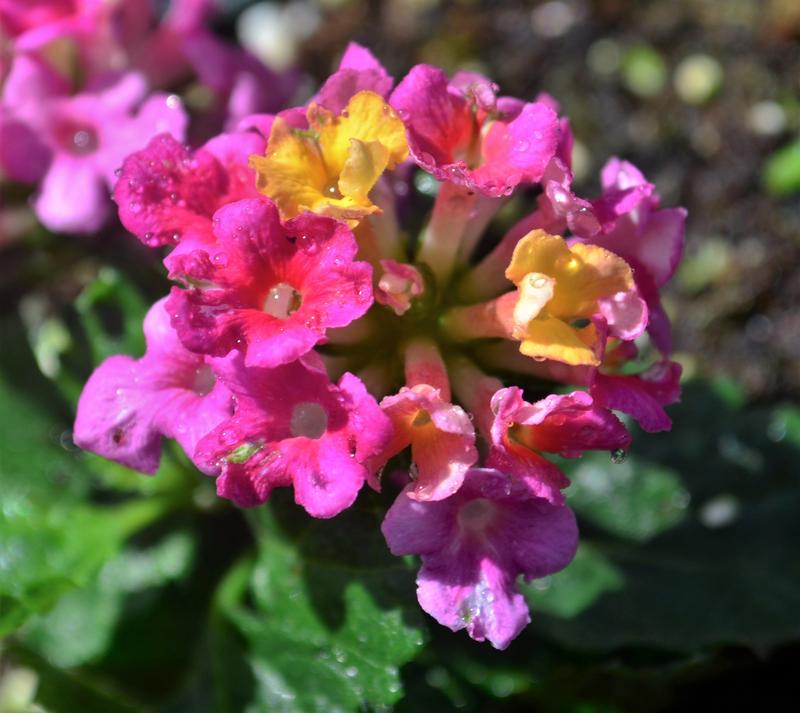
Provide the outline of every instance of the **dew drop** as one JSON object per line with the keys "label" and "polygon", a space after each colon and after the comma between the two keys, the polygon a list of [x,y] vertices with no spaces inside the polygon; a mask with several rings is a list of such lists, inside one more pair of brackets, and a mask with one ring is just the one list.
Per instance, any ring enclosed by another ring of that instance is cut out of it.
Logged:
{"label": "dew drop", "polygon": [[305,253],[313,255],[319,251],[319,244],[310,236],[302,233],[297,240],[300,247]]}
{"label": "dew drop", "polygon": [[619,448],[611,451],[611,462],[615,464],[620,464],[624,463],[627,457],[627,453],[625,449]]}
{"label": "dew drop", "polygon": [[220,440],[226,445],[233,445],[239,441],[239,433],[234,429],[224,429],[220,435]]}

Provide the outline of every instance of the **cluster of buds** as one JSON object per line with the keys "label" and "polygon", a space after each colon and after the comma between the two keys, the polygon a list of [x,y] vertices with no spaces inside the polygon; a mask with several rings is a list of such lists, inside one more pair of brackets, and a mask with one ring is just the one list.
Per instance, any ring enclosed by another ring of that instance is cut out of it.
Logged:
{"label": "cluster of buds", "polygon": [[[395,555],[419,555],[418,598],[423,609],[444,625],[504,649],[530,619],[516,582],[557,572],[571,561],[577,545],[577,526],[562,492],[569,482],[550,454],[572,459],[591,449],[619,455],[630,446],[630,433],[614,412],[626,413],[651,433],[671,427],[663,406],[678,400],[680,368],[670,360],[670,326],[658,296],[682,256],[685,210],[660,208],[655,188],[631,164],[613,158],[602,171],[602,196],[587,201],[572,190],[570,126],[547,95],[530,102],[497,95],[497,87],[483,76],[463,72],[450,79],[437,67],[417,65],[397,85],[367,49],[351,44],[336,71],[306,106],[244,118],[236,132],[219,135],[194,152],[166,134],[126,159],[114,193],[123,225],[147,245],[171,247],[164,262],[175,287],[151,308],[144,323],[147,351],[141,359],[112,356],[93,373],[80,400],[74,434],[78,445],[149,474],[158,467],[162,437],[174,438],[203,473],[216,478],[217,493],[243,507],[262,505],[275,487],[293,487],[296,502],[314,517],[331,518],[353,504],[362,486],[399,492],[381,527]],[[430,173],[439,187],[431,213],[418,236],[404,230],[413,170]],[[534,209],[491,245],[480,238],[515,191]]]}

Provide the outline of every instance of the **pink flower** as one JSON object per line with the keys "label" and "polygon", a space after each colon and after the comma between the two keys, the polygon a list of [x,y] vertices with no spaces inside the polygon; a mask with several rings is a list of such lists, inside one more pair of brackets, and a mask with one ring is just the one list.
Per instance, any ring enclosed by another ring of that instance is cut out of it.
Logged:
{"label": "pink flower", "polygon": [[184,348],[170,324],[164,298],[150,308],[144,322],[147,351],[141,359],[115,355],[107,359],[96,369],[86,384],[80,398],[74,428],[74,443],[85,449],[145,473],[153,473],[158,469],[162,436],[175,438],[191,459],[198,440],[233,413],[233,402],[230,392],[215,376],[215,360],[190,352]]}
{"label": "pink flower", "polygon": [[378,303],[389,307],[400,317],[411,308],[414,299],[421,296],[425,287],[423,278],[419,270],[411,264],[398,262],[390,259],[380,259],[380,264],[382,271],[375,290],[375,299]]}
{"label": "pink flower", "polygon": [[3,135],[0,139],[4,168],[13,179],[42,182],[34,207],[40,219],[50,230],[69,232],[94,232],[103,225],[110,212],[109,190],[116,180],[115,173],[126,155],[141,147],[155,134],[166,131],[182,139],[187,118],[180,105],[161,95],[153,95],[145,100],[147,87],[142,77],[134,73],[122,75],[113,84],[68,97],[65,81],[33,56],[18,55],[4,88],[1,106]]}
{"label": "pink flower", "polygon": [[421,555],[422,565],[417,578],[417,595],[421,607],[441,624],[455,631],[466,628],[469,636],[478,641],[489,640],[495,648],[505,649],[530,620],[528,608],[516,585],[517,576],[523,575],[526,580],[543,577],[564,568],[575,555],[578,533],[574,516],[568,508],[556,506],[538,497],[520,481],[496,470],[475,468],[468,471],[463,486],[456,494],[444,500],[424,502],[415,501],[401,493],[387,513],[381,529],[394,555]]}
{"label": "pink flower", "polygon": [[561,490],[570,483],[557,466],[539,454],[552,453],[569,458],[579,457],[586,450],[616,450],[630,446],[631,437],[624,425],[607,409],[597,405],[589,394],[579,391],[564,395],[554,394],[532,404],[524,401],[522,390],[516,386],[499,390],[491,400],[495,417],[491,430],[492,447],[487,464],[526,480],[535,494],[557,504],[564,502]]}
{"label": "pink flower", "polygon": [[352,41],[348,45],[340,63],[338,70],[327,79],[316,96],[312,100],[337,115],[343,111],[352,97],[360,91],[369,90],[387,99],[395,81],[368,49]]}
{"label": "pink flower", "polygon": [[492,108],[493,91],[487,80],[467,77],[466,89],[462,76],[457,83],[451,83],[440,69],[426,65],[416,65],[393,91],[390,102],[406,124],[411,155],[420,166],[440,180],[451,182],[493,197],[508,195],[518,184],[539,182],[556,150],[559,134],[558,120],[554,111],[543,102],[527,103],[509,99],[499,99]]}
{"label": "pink flower", "polygon": [[380,405],[383,411],[391,420],[394,431],[393,438],[373,462],[382,465],[391,457],[411,446],[416,482],[415,486],[407,491],[410,498],[421,500],[439,500],[450,496],[460,488],[466,472],[478,459],[473,425],[467,413],[460,407],[447,402],[438,389],[426,384],[419,384],[410,388],[404,387],[395,395],[384,398]]}
{"label": "pink flower", "polygon": [[214,243],[211,218],[222,205],[241,199],[259,195],[255,188],[255,173],[247,166],[250,153],[264,153],[264,140],[256,133],[221,134],[193,153],[168,134],[155,136],[145,148],[132,154],[125,159],[114,193],[122,224],[148,246],[169,245],[181,242],[183,251]]}
{"label": "pink flower", "polygon": [[277,210],[271,201],[261,198],[242,200],[223,207],[214,216],[215,246],[176,256],[171,265],[173,275],[180,276],[189,287],[184,290],[174,287],[167,305],[182,342],[191,350],[221,357],[234,349],[243,351],[246,366],[275,366],[294,361],[324,339],[327,328],[345,326],[365,313],[372,303],[371,268],[368,263],[353,261],[357,251],[355,238],[347,226],[332,219],[306,213],[281,225]]}
{"label": "pink flower", "polygon": [[578,239],[604,247],[620,256],[632,266],[638,290],[647,303],[649,310],[648,331],[657,347],[665,355],[671,351],[671,332],[669,320],[660,303],[659,289],[671,279],[683,254],[686,212],[683,208],[658,209],[660,199],[654,188],[634,165],[615,158],[607,163],[601,173],[603,195],[593,203],[597,214],[605,217],[603,231],[590,237],[578,232]]}
{"label": "pink flower", "polygon": [[337,385],[332,384],[317,359],[308,358],[271,369],[245,367],[237,360],[223,377],[236,396],[236,413],[198,443],[195,457],[208,468],[220,467],[222,473],[217,480],[217,493],[244,508],[264,503],[274,487],[293,485],[296,499],[313,517],[330,518],[352,505],[367,475],[366,460],[381,450],[391,435],[391,424],[358,378],[346,372]]}

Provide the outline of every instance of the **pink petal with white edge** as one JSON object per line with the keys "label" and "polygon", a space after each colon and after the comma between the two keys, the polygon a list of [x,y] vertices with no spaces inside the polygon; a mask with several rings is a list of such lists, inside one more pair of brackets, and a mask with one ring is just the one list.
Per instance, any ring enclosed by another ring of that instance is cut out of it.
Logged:
{"label": "pink petal with white edge", "polygon": [[642,299],[636,290],[629,290],[599,301],[600,311],[608,325],[610,335],[627,341],[633,340],[644,332],[648,323],[648,310],[646,302]]}

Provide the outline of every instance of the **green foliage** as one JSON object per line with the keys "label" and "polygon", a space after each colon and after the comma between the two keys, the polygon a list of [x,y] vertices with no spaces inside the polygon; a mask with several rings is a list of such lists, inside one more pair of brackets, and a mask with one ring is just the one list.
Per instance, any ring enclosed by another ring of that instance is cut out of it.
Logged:
{"label": "green foliage", "polygon": [[764,165],[762,179],[767,192],[774,196],[779,197],[791,195],[800,191],[800,136],[779,149],[769,156]]}
{"label": "green foliage", "polygon": [[[574,562],[560,574],[522,585],[534,623],[503,653],[435,625],[415,604],[416,561],[390,556],[378,528],[392,495],[364,492],[355,506],[334,520],[311,520],[284,490],[247,516],[213,496],[213,481],[199,474],[177,448],[167,447],[161,471],[151,479],[76,450],[68,437],[73,408],[37,370],[20,320],[8,319],[1,325],[5,349],[0,355],[0,489],[0,635],[4,636],[0,697],[11,710],[54,713],[131,711],[223,713],[450,710],[647,711],[689,676],[726,666],[723,646],[772,647],[800,636],[798,621],[800,566],[794,552],[800,544],[800,483],[795,476],[800,448],[800,410],[790,404],[749,409],[737,383],[720,379],[687,384],[682,404],[670,409],[675,425],[671,434],[638,435],[625,462],[615,464],[605,452],[562,463],[573,481],[566,495],[581,524],[581,544]],[[100,303],[143,314],[143,301],[119,275],[107,275],[85,292],[77,309],[83,321],[69,342],[85,337],[95,361],[112,351],[141,352],[132,323],[114,336],[96,309]],[[63,368],[54,378],[72,378]]]}
{"label": "green foliage", "polygon": [[306,521],[300,529],[292,528],[291,537],[278,525],[282,518],[296,520],[302,513],[285,498],[275,498],[275,503],[254,517],[259,548],[249,583],[254,607],[229,606],[228,614],[249,642],[257,693],[251,711],[264,710],[294,712],[361,710],[363,706],[388,706],[403,696],[398,667],[416,656],[425,638],[414,605],[413,574],[402,561],[388,555],[379,532],[379,510],[361,503],[332,521]]}

